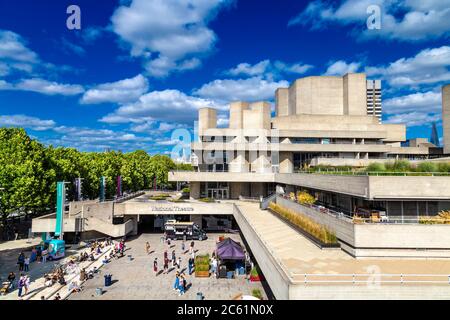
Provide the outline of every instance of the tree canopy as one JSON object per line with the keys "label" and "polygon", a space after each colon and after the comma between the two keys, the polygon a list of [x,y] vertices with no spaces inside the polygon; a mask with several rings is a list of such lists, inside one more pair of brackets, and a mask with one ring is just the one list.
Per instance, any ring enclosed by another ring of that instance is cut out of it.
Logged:
{"label": "tree canopy", "polygon": [[[173,186],[168,182],[168,171],[179,168],[167,155],[150,156],[146,151],[139,150],[130,153],[112,152],[81,152],[72,148],[45,146],[37,141],[30,138],[24,129],[14,128],[0,128],[0,213],[4,222],[10,213],[18,210],[26,212],[30,211],[37,212],[53,210],[55,206],[56,196],[56,182],[61,181],[71,182],[68,186],[68,197],[71,201],[74,197],[74,182],[76,178],[82,178],[82,196],[87,199],[94,199],[99,197],[100,181],[101,176],[106,176],[106,199],[112,199],[116,193],[116,180],[118,176],[122,176],[122,191],[131,192],[153,188],[155,180],[159,188],[169,188]],[[183,170],[192,170],[191,165],[182,165]]]}

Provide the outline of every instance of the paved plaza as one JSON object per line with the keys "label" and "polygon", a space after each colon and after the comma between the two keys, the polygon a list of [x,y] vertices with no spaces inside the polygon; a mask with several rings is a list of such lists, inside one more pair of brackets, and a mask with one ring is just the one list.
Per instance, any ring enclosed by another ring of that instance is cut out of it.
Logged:
{"label": "paved plaza", "polygon": [[[126,256],[106,264],[95,278],[86,282],[82,292],[72,294],[69,299],[74,300],[109,300],[113,299],[144,300],[196,300],[198,291],[202,293],[205,300],[229,300],[240,294],[251,295],[253,289],[259,289],[265,298],[267,297],[260,282],[251,282],[245,279],[245,276],[238,276],[234,279],[217,279],[212,276],[208,278],[196,278],[193,273],[190,277],[185,269],[189,290],[182,296],[172,289],[175,278],[176,269],[170,270],[169,274],[156,274],[153,270],[153,260],[158,257],[158,273],[163,268],[163,253],[167,248],[166,244],[161,243],[161,234],[142,234],[136,237],[130,238],[126,243],[127,247]],[[209,234],[209,239],[202,241],[195,241],[196,254],[210,254],[214,251],[218,234]],[[181,254],[182,260],[182,269],[186,268],[190,254],[181,252],[181,241],[173,241],[171,250],[175,250],[177,258]],[[104,288],[104,274],[112,274],[113,285]],[[233,234],[227,235],[237,242],[243,243],[239,235]],[[147,255],[144,244],[148,241],[151,246],[151,253]],[[98,287],[103,287],[104,293],[100,296],[96,296],[95,292]],[[187,251],[190,241],[186,245]]]}

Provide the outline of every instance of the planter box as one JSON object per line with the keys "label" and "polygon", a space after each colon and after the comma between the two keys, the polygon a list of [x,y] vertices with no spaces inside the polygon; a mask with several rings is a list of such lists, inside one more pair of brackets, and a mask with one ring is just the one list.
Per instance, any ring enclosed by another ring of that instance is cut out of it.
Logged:
{"label": "planter box", "polygon": [[208,278],[210,275],[209,271],[195,271],[195,277],[202,278]]}
{"label": "planter box", "polygon": [[290,221],[286,218],[269,208],[268,207],[268,211],[283,221],[298,232],[300,233],[316,245],[322,249],[327,249],[327,248],[331,249],[340,248],[340,244],[338,243],[331,244],[322,242],[322,241],[301,228]]}

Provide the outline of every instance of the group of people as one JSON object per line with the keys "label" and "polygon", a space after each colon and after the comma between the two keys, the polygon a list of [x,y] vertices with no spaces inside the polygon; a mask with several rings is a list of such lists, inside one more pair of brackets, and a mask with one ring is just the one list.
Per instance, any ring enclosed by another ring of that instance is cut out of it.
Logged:
{"label": "group of people", "polygon": [[187,283],[185,274],[177,271],[175,277],[174,285],[173,286],[173,290],[174,290],[179,293],[179,296],[182,296],[186,291],[187,287]]}

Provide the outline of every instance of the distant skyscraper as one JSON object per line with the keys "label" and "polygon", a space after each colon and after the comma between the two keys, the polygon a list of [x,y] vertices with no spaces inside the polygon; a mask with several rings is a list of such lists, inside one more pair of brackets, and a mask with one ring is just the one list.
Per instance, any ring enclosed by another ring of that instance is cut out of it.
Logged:
{"label": "distant skyscraper", "polygon": [[382,121],[382,115],[381,92],[381,80],[367,80],[367,115],[374,116],[378,117],[380,124]]}
{"label": "distant skyscraper", "polygon": [[435,145],[438,146],[439,146],[439,138],[436,125],[436,122],[433,122],[432,125],[432,129],[430,142]]}

